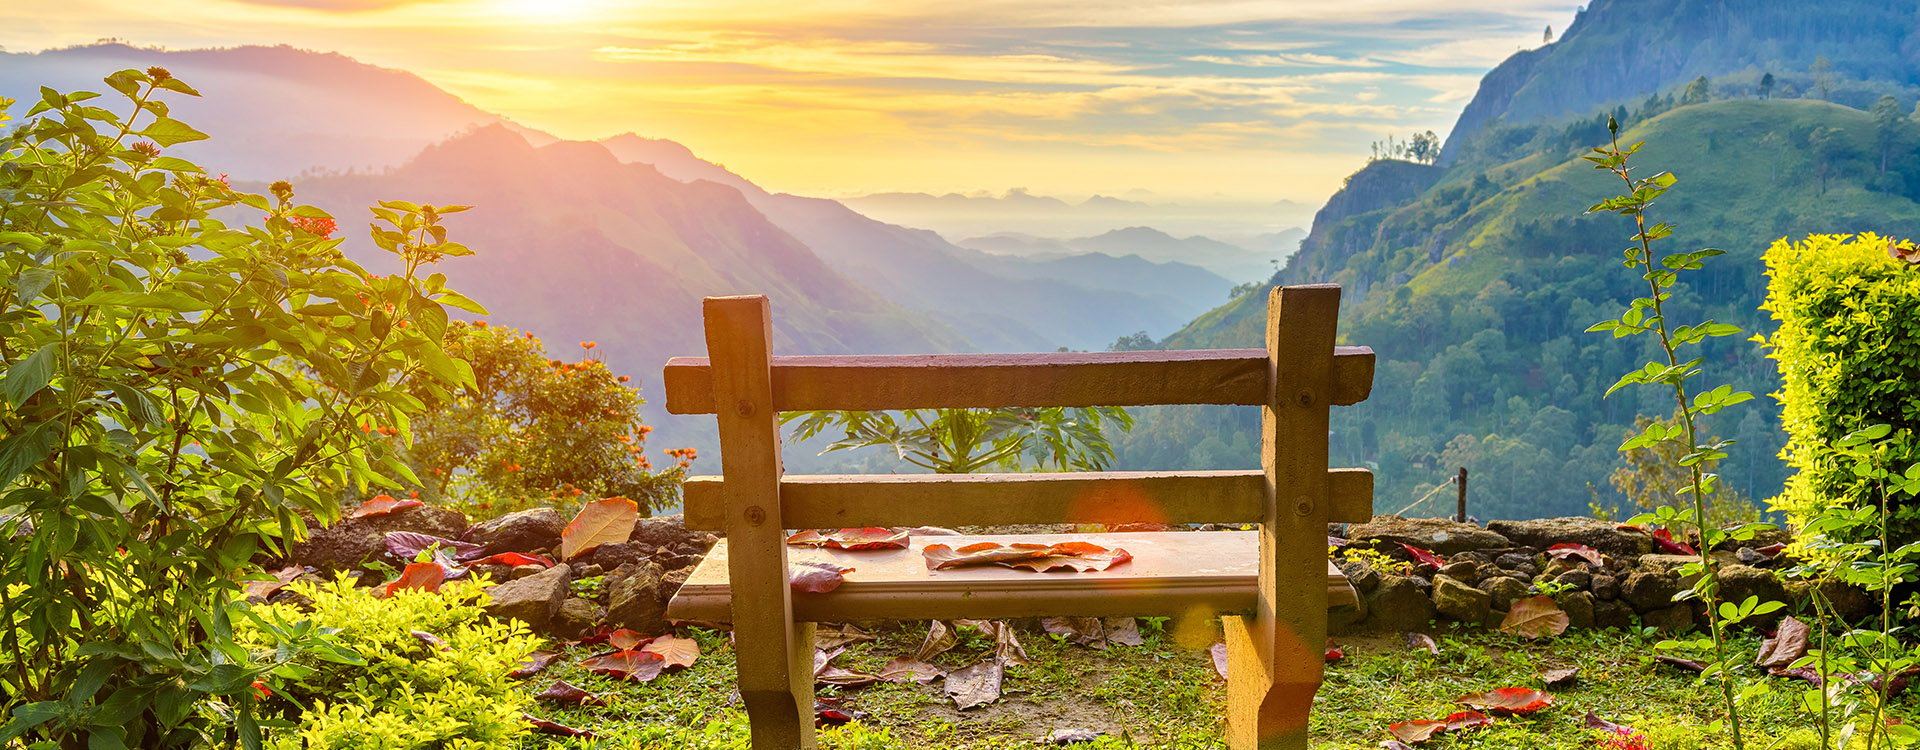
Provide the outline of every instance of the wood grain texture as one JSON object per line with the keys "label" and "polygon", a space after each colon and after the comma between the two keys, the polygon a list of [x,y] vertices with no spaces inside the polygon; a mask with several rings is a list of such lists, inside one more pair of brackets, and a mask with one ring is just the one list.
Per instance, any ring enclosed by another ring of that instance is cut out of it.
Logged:
{"label": "wood grain texture", "polygon": [[778,426],[771,385],[771,316],[766,297],[708,297],[704,302],[707,347],[720,376],[712,381],[713,396],[728,407],[717,413],[722,469],[729,478],[719,491],[731,550],[728,562],[740,693],[748,714],[752,744],[759,749],[816,747],[813,708],[810,629],[794,623],[788,579],[785,534],[781,524],[781,461]]}
{"label": "wood grain texture", "polygon": [[[790,530],[871,526],[903,527],[931,525],[1090,523],[1251,524],[1265,519],[1265,474],[1261,471],[1191,471],[1187,472],[1106,472],[940,475],[801,475],[784,477],[781,482],[782,525]],[[1372,474],[1364,469],[1336,469],[1328,471],[1332,521],[1365,522],[1372,517]],[[689,477],[683,488],[684,522],[689,529],[719,531],[725,519],[724,476]]]}
{"label": "wood grain texture", "polygon": [[[773,359],[774,404],[777,411],[1054,406],[1131,406],[1165,404],[1264,405],[1268,390],[1268,355],[1262,349],[1078,353],[827,356],[780,356]],[[720,402],[713,393],[712,368],[707,358],[675,357],[666,364],[663,378],[668,412],[678,414],[712,414]],[[1333,404],[1356,404],[1370,395],[1375,357],[1368,347],[1340,347],[1333,361]]]}

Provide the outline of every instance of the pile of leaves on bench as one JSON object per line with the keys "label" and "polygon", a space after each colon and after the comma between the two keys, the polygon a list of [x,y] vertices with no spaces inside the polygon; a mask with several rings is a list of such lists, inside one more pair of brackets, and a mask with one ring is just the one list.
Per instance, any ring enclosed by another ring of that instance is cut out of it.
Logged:
{"label": "pile of leaves on bench", "polygon": [[[930,570],[991,565],[1036,572],[1067,570],[1078,572],[1103,571],[1133,558],[1124,548],[1109,548],[1083,541],[1067,541],[1052,544],[980,542],[955,548],[944,544],[930,544],[922,551]],[[912,536],[954,536],[958,532],[932,527],[912,529],[892,529],[880,527],[860,527],[825,531],[805,530],[789,536],[786,542],[792,546],[835,549],[845,551],[875,551],[908,549]],[[826,593],[835,590],[855,568],[811,561],[792,563],[789,582],[796,591]]]}

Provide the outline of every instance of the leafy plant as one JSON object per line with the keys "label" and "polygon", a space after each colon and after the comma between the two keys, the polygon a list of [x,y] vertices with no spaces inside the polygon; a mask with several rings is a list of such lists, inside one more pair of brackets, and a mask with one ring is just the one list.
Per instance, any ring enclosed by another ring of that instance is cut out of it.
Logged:
{"label": "leafy plant", "polygon": [[1676,405],[1676,424],[1652,421],[1620,446],[1620,451],[1669,445],[1677,446],[1687,481],[1677,492],[1691,506],[1683,509],[1663,505],[1630,521],[1636,524],[1655,522],[1668,529],[1690,530],[1699,537],[1698,560],[1683,567],[1681,574],[1695,576],[1696,584],[1684,595],[1702,600],[1709,613],[1709,638],[1705,641],[1673,641],[1662,644],[1670,648],[1703,646],[1712,653],[1713,662],[1702,673],[1702,679],[1717,677],[1726,713],[1727,731],[1735,750],[1745,748],[1732,672],[1735,664],[1726,644],[1727,627],[1784,605],[1777,602],[1762,604],[1752,597],[1739,604],[1720,602],[1717,577],[1718,562],[1709,552],[1727,539],[1750,539],[1764,524],[1746,524],[1727,530],[1706,523],[1709,496],[1719,488],[1719,475],[1707,470],[1707,462],[1722,460],[1731,441],[1705,438],[1698,419],[1752,399],[1752,394],[1724,385],[1707,389],[1689,388],[1689,381],[1701,373],[1702,357],[1682,358],[1681,352],[1713,338],[1739,334],[1739,327],[1710,320],[1697,324],[1671,324],[1665,309],[1682,271],[1700,271],[1705,260],[1724,253],[1713,248],[1656,256],[1652,243],[1672,237],[1673,226],[1664,222],[1648,224],[1647,210],[1678,181],[1667,171],[1643,178],[1634,177],[1628,161],[1644,144],[1638,143],[1622,149],[1618,139],[1619,124],[1609,117],[1610,144],[1582,158],[1623,180],[1627,192],[1593,205],[1587,213],[1611,212],[1632,218],[1636,231],[1622,261],[1627,269],[1640,269],[1649,294],[1634,300],[1619,318],[1598,323],[1587,330],[1610,332],[1616,338],[1654,333],[1662,358],[1624,375],[1607,391],[1607,395],[1633,383],[1670,389]]}
{"label": "leafy plant", "polygon": [[[680,484],[696,455],[692,449],[667,450],[674,464],[656,469],[643,450],[652,428],[642,423],[639,409],[644,403],[625,375],[616,375],[599,359],[588,356],[574,363],[550,357],[542,341],[530,333],[480,321],[451,323],[447,328],[447,352],[472,364],[475,385],[440,397],[430,392],[416,393],[429,410],[413,423],[415,439],[408,452],[414,469],[426,480],[426,491],[437,500],[455,503],[477,517],[492,517],[543,503],[570,502],[581,497],[623,496],[635,500],[644,512],[674,504]],[[599,345],[581,341],[584,352],[590,355]]]}
{"label": "leafy plant", "polygon": [[843,438],[830,444],[822,453],[858,448],[883,446],[891,448],[898,458],[919,467],[943,474],[970,473],[990,468],[1017,469],[1030,457],[1039,468],[1091,471],[1103,470],[1113,462],[1114,452],[1104,428],[1110,421],[1124,432],[1132,429],[1132,416],[1120,407],[945,409],[896,412],[818,411],[783,413],[782,424],[798,422],[792,437],[806,441],[831,429],[845,432]]}
{"label": "leafy plant", "polygon": [[[1692,467],[1685,461],[1687,449],[1680,441],[1664,441],[1621,451],[1626,465],[1617,468],[1608,476],[1609,483],[1635,507],[1643,511],[1683,501],[1686,495],[1681,491],[1690,486]],[[1710,495],[1705,506],[1706,525],[1717,527],[1760,521],[1763,513],[1750,497],[1736,489],[1722,486]],[[1642,434],[1657,423],[1669,432],[1679,428],[1678,413],[1671,419],[1660,419],[1641,415],[1636,417],[1634,428],[1626,437]],[[1718,458],[1699,461],[1701,472],[1716,473],[1721,462]],[[1720,438],[1714,437],[1709,442],[1717,442]]]}
{"label": "leafy plant", "polygon": [[[466,248],[446,240],[440,216],[460,210],[393,202],[376,209],[375,241],[403,261],[398,274],[376,277],[341,255],[330,215],[292,201],[292,186],[276,182],[267,196],[240,193],[165,149],[207,137],[170,115],[165,96],[198,94],[163,68],[118,71],[104,80],[129,106],[123,113],[98,105],[92,92],[65,94],[46,88],[18,128],[0,137],[0,442],[0,539],[10,540],[0,560],[0,710],[12,715],[0,737],[97,748],[260,744],[250,683],[299,651],[326,647],[311,630],[288,634],[288,650],[262,658],[233,641],[240,572],[264,552],[282,550],[304,526],[301,514],[337,519],[339,492],[413,482],[412,472],[390,447],[407,439],[423,393],[438,394],[472,382],[471,372],[441,348],[447,305],[482,311],[423,267]],[[228,219],[262,216],[254,227]]]}

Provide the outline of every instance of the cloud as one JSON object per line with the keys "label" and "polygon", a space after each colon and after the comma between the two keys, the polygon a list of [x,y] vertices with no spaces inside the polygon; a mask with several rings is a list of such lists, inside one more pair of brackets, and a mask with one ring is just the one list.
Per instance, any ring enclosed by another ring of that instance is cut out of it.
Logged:
{"label": "cloud", "polygon": [[1199,55],[1183,58],[1188,61],[1248,67],[1279,67],[1300,68],[1323,67],[1379,67],[1384,63],[1366,58],[1346,58],[1315,53],[1285,53],[1281,54],[1250,55],[1233,57],[1217,55]]}
{"label": "cloud", "polygon": [[233,0],[238,3],[275,7],[282,7],[345,13],[385,10],[425,2],[429,0]]}

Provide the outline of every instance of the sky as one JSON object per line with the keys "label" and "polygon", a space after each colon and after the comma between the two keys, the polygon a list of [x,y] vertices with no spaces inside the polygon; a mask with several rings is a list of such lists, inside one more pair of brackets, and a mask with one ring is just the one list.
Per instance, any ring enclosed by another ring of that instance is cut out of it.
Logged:
{"label": "sky", "polygon": [[482,108],[563,137],[589,139],[627,132],[673,139],[771,189],[827,197],[891,191],[997,193],[1013,188],[1071,197],[1145,190],[1170,200],[1321,201],[1366,160],[1372,142],[1430,129],[1443,136],[1485,72],[1514,51],[1539,46],[1548,25],[1559,31],[1574,15],[1577,3],[1548,0],[638,0],[0,0],[0,46],[17,53],[108,39],[178,48],[279,44],[340,53],[377,65],[406,69]]}

